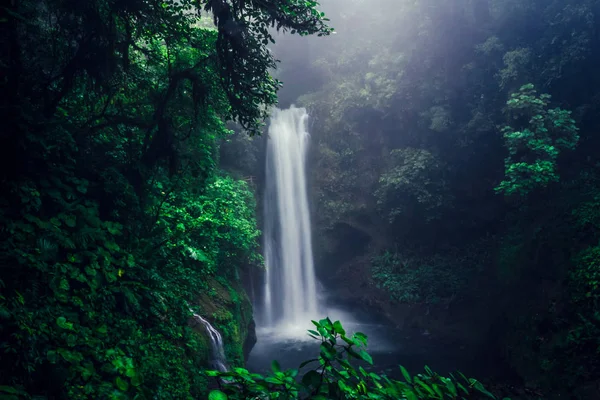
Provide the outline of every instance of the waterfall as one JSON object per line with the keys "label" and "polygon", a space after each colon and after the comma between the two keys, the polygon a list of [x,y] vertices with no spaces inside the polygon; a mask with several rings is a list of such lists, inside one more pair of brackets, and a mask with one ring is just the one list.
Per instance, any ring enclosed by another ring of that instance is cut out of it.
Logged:
{"label": "waterfall", "polygon": [[272,114],[268,131],[266,167],[266,188],[264,206],[265,223],[264,230],[264,252],[266,268],[264,300],[264,323],[268,326],[283,324],[291,326],[305,325],[307,321],[317,318],[317,305],[316,282],[314,271],[310,219],[307,192],[305,164],[309,139],[307,128],[308,115],[305,109],[292,106],[286,110],[275,109]]}
{"label": "waterfall", "polygon": [[215,369],[221,372],[227,372],[226,359],[224,352],[223,341],[221,334],[205,319],[199,315],[193,312],[194,319],[199,322],[204,326],[208,333],[210,338],[213,357],[212,364]]}

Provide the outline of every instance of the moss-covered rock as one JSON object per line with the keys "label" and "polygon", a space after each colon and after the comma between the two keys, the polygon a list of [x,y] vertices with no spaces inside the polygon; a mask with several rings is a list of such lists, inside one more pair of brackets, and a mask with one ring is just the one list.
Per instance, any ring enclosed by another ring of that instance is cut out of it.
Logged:
{"label": "moss-covered rock", "polygon": [[[202,316],[208,320],[222,335],[228,364],[232,366],[243,366],[252,348],[256,342],[255,324],[253,319],[252,306],[246,293],[239,282],[229,282],[220,276],[208,281],[209,291],[199,296],[198,301]],[[192,324],[194,330],[202,336],[208,350],[203,363],[208,367],[211,356],[211,347],[208,334],[202,326]]]}

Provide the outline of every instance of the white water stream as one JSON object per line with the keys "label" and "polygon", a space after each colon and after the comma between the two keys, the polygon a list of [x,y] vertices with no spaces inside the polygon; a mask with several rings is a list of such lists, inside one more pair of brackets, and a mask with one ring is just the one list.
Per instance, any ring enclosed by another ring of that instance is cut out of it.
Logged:
{"label": "white water stream", "polygon": [[210,337],[213,360],[212,359],[213,368],[221,372],[227,372],[228,370],[226,363],[226,359],[223,344],[223,340],[221,334],[205,319],[201,316],[193,312],[194,319],[203,325],[207,331]]}
{"label": "white water stream", "polygon": [[266,270],[264,297],[263,324],[267,327],[277,327],[278,331],[286,330],[303,331],[310,326],[310,319],[319,319],[319,313],[313,259],[311,229],[306,180],[306,158],[309,141],[307,126],[308,115],[305,109],[292,106],[285,110],[275,109],[272,114],[268,134],[266,169],[265,215],[264,242]]}

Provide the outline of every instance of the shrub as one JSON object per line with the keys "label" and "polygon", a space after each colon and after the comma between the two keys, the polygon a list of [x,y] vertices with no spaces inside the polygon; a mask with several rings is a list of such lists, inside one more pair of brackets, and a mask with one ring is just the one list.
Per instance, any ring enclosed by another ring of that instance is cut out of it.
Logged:
{"label": "shrub", "polygon": [[[359,331],[348,337],[340,321],[333,322],[328,318],[313,322],[316,330],[308,330],[309,336],[321,342],[319,358],[304,361],[297,369],[281,370],[279,363],[273,360],[271,374],[266,377],[238,367],[229,372],[207,371],[208,376],[219,378],[219,389],[211,391],[209,400],[268,399],[382,399],[407,399],[411,400],[428,399],[467,399],[484,398],[497,399],[494,395],[486,390],[480,382],[472,378],[467,378],[461,373],[444,377],[434,372],[426,366],[424,373],[411,376],[407,370],[400,366],[404,381],[390,379],[386,376],[366,371],[361,365],[357,368],[351,363],[355,359],[373,365],[373,360],[366,350],[368,337]],[[303,373],[302,378],[298,380],[299,370],[308,365],[314,365],[313,368]]]}

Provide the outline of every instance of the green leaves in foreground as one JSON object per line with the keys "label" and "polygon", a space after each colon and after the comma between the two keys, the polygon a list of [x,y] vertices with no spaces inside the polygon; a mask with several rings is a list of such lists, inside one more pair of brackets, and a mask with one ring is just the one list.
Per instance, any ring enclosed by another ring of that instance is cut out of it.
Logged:
{"label": "green leaves in foreground", "polygon": [[210,392],[208,400],[227,400],[228,398],[228,396],[226,394],[219,390],[214,390]]}
{"label": "green leaves in foreground", "polygon": [[207,375],[219,378],[219,390],[213,390],[209,396],[209,400],[276,399],[311,399],[316,400],[339,399],[405,399],[409,400],[432,399],[467,399],[482,398],[497,399],[494,395],[486,390],[480,382],[472,378],[467,378],[461,373],[444,377],[439,375],[426,366],[425,372],[412,377],[404,367],[399,367],[405,381],[392,380],[386,376],[367,371],[361,366],[351,365],[352,361],[361,361],[372,366],[373,360],[366,350],[367,344],[367,336],[359,332],[348,337],[341,323],[328,318],[318,321],[312,321],[317,330],[308,330],[310,336],[321,342],[319,358],[305,361],[300,365],[299,370],[311,364],[313,368],[303,373],[300,380],[296,379],[299,369],[293,369],[282,371],[277,361],[272,362],[272,373],[268,376],[252,373],[240,367],[228,372],[208,371]]}

